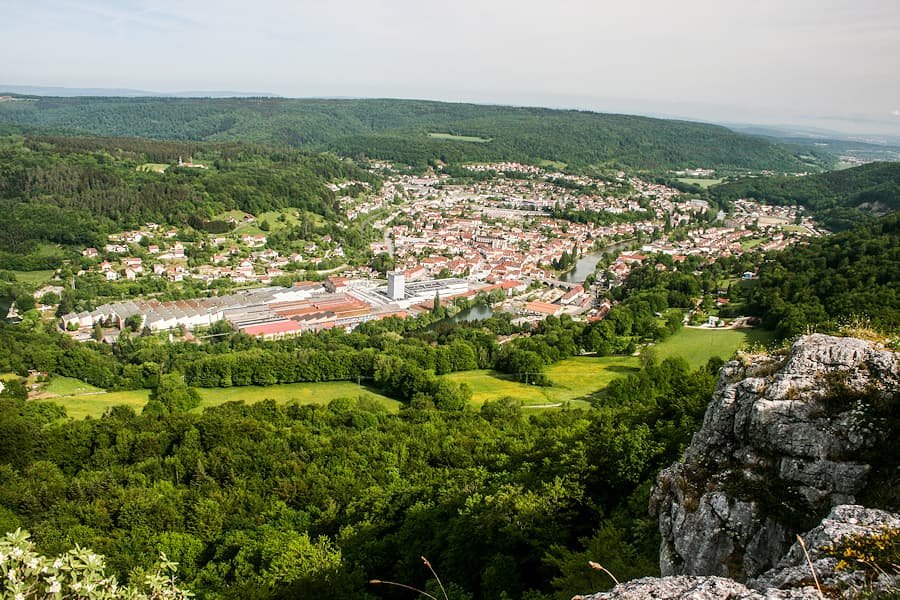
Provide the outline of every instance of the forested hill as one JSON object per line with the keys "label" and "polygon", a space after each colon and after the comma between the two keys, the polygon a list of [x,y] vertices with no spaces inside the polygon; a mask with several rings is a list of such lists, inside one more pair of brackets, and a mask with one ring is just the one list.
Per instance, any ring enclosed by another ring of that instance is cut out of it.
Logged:
{"label": "forested hill", "polygon": [[[150,221],[174,225],[227,225],[213,220],[217,214],[234,209],[255,213],[294,207],[338,220],[335,194],[325,185],[330,181],[352,178],[379,183],[375,178],[351,164],[333,157],[293,150],[234,143],[224,144],[169,142],[125,138],[10,136],[0,138],[0,258],[3,268],[37,269],[55,267],[59,256],[39,256],[41,243],[83,247],[101,243],[108,228],[118,231]],[[179,156],[186,160],[191,157],[204,168],[178,167]]]}
{"label": "forested hill", "polygon": [[436,158],[446,161],[515,160],[534,163],[544,160],[564,162],[572,167],[602,166],[660,170],[690,167],[705,167],[725,171],[766,169],[781,172],[815,171],[824,159],[809,156],[810,151],[796,149],[708,124],[576,111],[463,104],[410,100],[238,99],[116,98],[74,98],[22,97],[0,103],[1,123],[64,129],[107,135],[179,140],[250,141],[336,152],[345,156],[365,156],[422,165]]}
{"label": "forested hill", "polygon": [[887,332],[896,332],[900,325],[900,214],[894,213],[842,233],[813,240],[807,245],[799,246],[772,256],[760,266],[758,279],[740,287],[735,299],[742,297],[746,313],[760,316],[766,326],[785,336],[792,336],[816,328],[820,331],[833,331],[849,321],[870,322],[875,328]]}
{"label": "forested hill", "polygon": [[830,227],[842,230],[866,214],[878,216],[900,209],[900,162],[876,162],[849,169],[799,177],[781,177],[747,178],[713,187],[709,192],[721,200],[733,200],[739,198],[753,198],[770,205],[803,205],[815,211]]}

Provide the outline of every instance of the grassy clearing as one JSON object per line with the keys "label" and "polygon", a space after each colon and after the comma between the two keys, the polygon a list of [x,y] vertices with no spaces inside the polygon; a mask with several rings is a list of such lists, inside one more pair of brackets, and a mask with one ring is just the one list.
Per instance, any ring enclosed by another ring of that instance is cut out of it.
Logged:
{"label": "grassy clearing", "polygon": [[86,394],[71,396],[63,396],[56,398],[41,400],[35,402],[47,402],[57,404],[64,408],[71,419],[83,419],[87,417],[100,418],[110,407],[124,405],[133,408],[136,412],[140,413],[149,398],[149,390],[133,390],[127,391]]}
{"label": "grassy clearing", "polygon": [[707,188],[720,183],[724,180],[720,178],[716,179],[712,178],[678,178],[677,180],[680,182],[691,185],[696,185],[703,188]]}
{"label": "grassy clearing", "polygon": [[552,169],[560,171],[566,168],[567,164],[566,163],[557,161],[543,159],[538,162],[538,166],[545,168]]}
{"label": "grassy clearing", "polygon": [[80,380],[73,378],[61,376],[53,376],[50,382],[43,388],[45,393],[55,394],[59,396],[72,396],[92,393],[103,392],[103,390]]}
{"label": "grassy clearing", "polygon": [[659,360],[674,356],[679,356],[685,359],[693,369],[705,364],[711,357],[718,357],[727,360],[741,347],[757,344],[767,346],[774,340],[774,333],[763,329],[705,329],[683,328],[668,339],[654,346]]}
{"label": "grassy clearing", "polygon": [[750,250],[764,243],[766,240],[762,238],[744,238],[740,240],[741,247],[745,250]]}
{"label": "grassy clearing", "polygon": [[53,270],[42,270],[38,271],[12,271],[19,282],[39,287],[47,283],[53,278],[55,271]]}
{"label": "grassy clearing", "polygon": [[252,403],[268,399],[284,404],[294,401],[304,404],[326,404],[337,398],[356,398],[362,396],[375,400],[391,411],[399,410],[400,403],[383,395],[372,389],[349,382],[323,382],[319,383],[302,383],[267,386],[249,386],[226,388],[198,388],[202,401],[201,407],[215,406],[232,401],[241,401]]}
{"label": "grassy clearing", "polygon": [[148,172],[163,173],[167,170],[170,165],[166,164],[158,163],[145,163],[138,166],[136,170],[144,172]]}
{"label": "grassy clearing", "polygon": [[218,214],[213,217],[214,220],[227,220],[228,218],[232,218],[241,221],[248,214],[243,211],[239,210],[229,210]]}
{"label": "grassy clearing", "polygon": [[613,356],[615,357],[576,357],[561,361],[548,369],[547,375],[552,385],[546,387],[527,385],[518,381],[513,377],[488,370],[478,370],[454,373],[447,376],[450,380],[459,383],[466,383],[473,391],[472,403],[478,407],[485,402],[510,397],[522,401],[525,406],[571,402],[576,405],[588,405],[581,399],[604,388],[614,379],[638,371],[638,360],[633,357]]}
{"label": "grassy clearing", "polygon": [[[197,410],[234,401],[253,403],[268,399],[284,404],[294,401],[304,404],[325,404],[337,398],[356,398],[362,396],[375,400],[393,412],[399,411],[400,403],[366,387],[349,382],[324,382],[274,385],[265,387],[254,386],[223,388],[198,388],[202,404]],[[99,418],[111,407],[121,405],[129,406],[139,413],[149,399],[149,390],[140,390],[96,393],[98,389],[76,379],[55,376],[46,391],[61,395],[57,397],[36,401],[41,402],[51,402],[63,406],[70,418],[82,419],[88,416]],[[75,391],[81,389],[91,391]]]}
{"label": "grassy clearing", "polygon": [[492,139],[473,136],[457,135],[446,133],[431,132],[427,134],[430,138],[437,139],[467,142],[482,143],[488,143]]}
{"label": "grassy clearing", "polygon": [[561,361],[549,368],[547,374],[560,399],[565,400],[584,397],[606,387],[614,379],[636,372],[639,367],[638,361],[635,357],[627,356],[611,356],[609,357],[576,357]]}

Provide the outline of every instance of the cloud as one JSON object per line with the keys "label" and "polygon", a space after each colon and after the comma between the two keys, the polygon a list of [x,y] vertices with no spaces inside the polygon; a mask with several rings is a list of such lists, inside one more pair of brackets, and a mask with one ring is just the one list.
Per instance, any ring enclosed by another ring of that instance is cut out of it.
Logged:
{"label": "cloud", "polygon": [[896,117],[900,117],[900,109],[893,109],[895,110],[891,111],[891,115]]}

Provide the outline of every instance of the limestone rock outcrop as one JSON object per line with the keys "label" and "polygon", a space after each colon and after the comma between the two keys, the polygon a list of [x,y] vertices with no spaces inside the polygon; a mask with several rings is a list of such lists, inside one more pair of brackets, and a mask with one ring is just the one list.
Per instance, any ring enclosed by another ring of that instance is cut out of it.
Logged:
{"label": "limestone rock outcrop", "polygon": [[660,578],[644,578],[631,581],[618,585],[609,592],[583,596],[576,596],[574,600],[720,600],[821,600],[816,590],[808,587],[800,589],[786,590],[771,590],[765,593],[756,592],[739,583],[727,578],[715,577],[672,576]]}
{"label": "limestone rock outcrop", "polygon": [[821,600],[819,588],[827,598],[855,598],[865,593],[886,592],[897,593],[900,578],[895,574],[884,573],[875,578],[854,568],[837,569],[838,560],[833,549],[849,539],[874,536],[886,531],[900,531],[900,516],[880,510],[868,509],[855,505],[839,505],[819,525],[802,536],[809,560],[800,543],[796,542],[774,568],[743,584],[728,578],[713,576],[671,576],[659,578],[643,578],[620,584],[608,592],[585,596],[576,596],[576,600],[639,600],[648,599],[671,600]]}
{"label": "limestone rock outcrop", "polygon": [[[803,546],[797,541],[775,567],[746,583],[755,590],[789,589],[811,584],[813,570],[820,586],[834,596],[839,595],[853,597],[855,592],[867,589],[897,589],[898,579],[897,574],[883,573],[873,582],[866,581],[864,572],[851,569],[837,569],[839,558],[825,550],[834,548],[849,538],[870,537],[884,531],[900,532],[900,515],[856,505],[842,505],[834,508],[821,524],[802,536]],[[808,560],[802,546],[810,556]]]}
{"label": "limestone rock outcrop", "polygon": [[872,473],[872,465],[866,460],[879,444],[891,444],[872,409],[872,399],[895,395],[900,387],[900,363],[896,353],[864,340],[817,335],[800,338],[786,354],[745,356],[726,364],[701,428],[686,451],[683,461],[660,472],[650,507],[658,514],[662,539],[660,562],[663,575],[721,576],[744,582],[776,566],[794,542],[796,534],[811,528],[836,505],[853,504]]}

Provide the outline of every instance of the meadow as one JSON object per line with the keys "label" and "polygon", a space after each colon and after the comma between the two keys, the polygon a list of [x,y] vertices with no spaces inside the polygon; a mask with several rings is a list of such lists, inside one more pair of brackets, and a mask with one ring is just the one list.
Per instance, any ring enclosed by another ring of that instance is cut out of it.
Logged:
{"label": "meadow", "polygon": [[[392,412],[399,410],[400,403],[364,386],[349,382],[323,382],[274,385],[265,387],[249,386],[226,388],[198,388],[202,404],[195,410],[199,411],[207,407],[215,406],[234,401],[253,403],[268,399],[284,404],[294,401],[304,404],[326,404],[337,398],[351,398],[366,397],[379,403]],[[82,419],[88,416],[95,418],[101,417],[109,407],[120,405],[129,406],[139,413],[149,399],[149,390],[135,390],[112,392],[104,392],[76,379],[64,377],[54,377],[44,391],[59,396],[38,400],[38,402],[50,402],[63,406],[70,418]]]}
{"label": "meadow", "polygon": [[724,179],[700,178],[678,178],[677,180],[680,182],[691,185],[696,185],[702,188],[707,188],[721,183]]}
{"label": "meadow", "polygon": [[148,172],[163,173],[167,170],[170,165],[161,163],[144,163],[135,168],[139,171]]}
{"label": "meadow", "polygon": [[33,286],[39,287],[47,283],[53,278],[55,271],[53,270],[40,270],[36,271],[11,271],[15,276],[17,281]]}
{"label": "meadow", "polygon": [[654,346],[657,358],[661,360],[674,356],[679,356],[685,359],[693,369],[702,366],[712,357],[719,357],[726,360],[732,357],[735,352],[743,346],[760,345],[767,346],[774,340],[774,333],[761,329],[723,329],[683,328],[666,340]]}
{"label": "meadow", "polygon": [[[546,370],[550,386],[538,386],[518,381],[515,377],[488,370],[459,371],[446,376],[453,382],[467,384],[472,391],[472,406],[478,409],[484,402],[510,397],[520,400],[525,408],[555,408],[565,404],[586,407],[590,396],[604,389],[613,380],[639,371],[640,359],[634,356],[613,356],[605,357],[579,356],[560,361]],[[202,404],[197,410],[233,401],[252,403],[270,399],[280,404],[296,401],[302,404],[326,404],[335,399],[365,397],[376,401],[392,412],[399,411],[400,403],[381,394],[375,389],[350,382],[321,382],[223,388],[198,388]],[[705,329],[685,328],[653,348],[659,361],[672,356],[682,356],[693,369],[703,365],[712,357],[730,358],[739,348],[756,344],[767,346],[773,339],[773,333],[759,329]],[[71,418],[100,417],[110,406],[127,405],[140,412],[149,398],[149,390],[105,392],[77,379],[57,376],[48,383],[43,392],[56,396],[37,401],[55,403],[64,407]]]}
{"label": "meadow", "polygon": [[467,384],[473,391],[472,404],[478,406],[488,401],[509,397],[522,401],[524,406],[542,407],[570,402],[574,405],[586,406],[586,397],[606,387],[613,379],[637,372],[639,364],[637,357],[625,356],[597,357],[584,356],[570,358],[559,362],[549,368],[546,373],[551,386],[537,386],[523,383],[513,377],[488,370],[478,370],[453,373],[447,376],[451,381]]}
{"label": "meadow", "polygon": [[487,143],[491,141],[491,139],[474,136],[457,135],[446,133],[434,133],[427,133],[430,138],[443,140],[458,141],[480,143]]}

